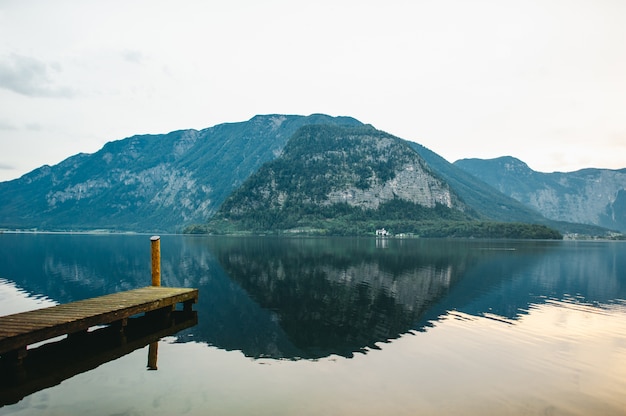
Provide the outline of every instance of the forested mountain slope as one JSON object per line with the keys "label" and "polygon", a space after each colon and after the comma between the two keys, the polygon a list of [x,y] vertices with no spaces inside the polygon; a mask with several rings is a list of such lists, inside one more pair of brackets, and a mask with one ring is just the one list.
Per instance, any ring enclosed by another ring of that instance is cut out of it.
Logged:
{"label": "forested mountain slope", "polygon": [[480,216],[464,202],[407,142],[370,126],[352,127],[320,125],[311,125],[300,128],[286,145],[280,157],[264,165],[227,199],[209,223],[188,228],[188,232],[226,233],[247,232],[262,233],[277,232],[361,235],[374,233],[377,229],[390,228],[396,233],[411,233],[426,236],[521,236],[525,231],[542,233],[547,230],[530,226],[522,232],[520,227],[499,224],[479,225]]}

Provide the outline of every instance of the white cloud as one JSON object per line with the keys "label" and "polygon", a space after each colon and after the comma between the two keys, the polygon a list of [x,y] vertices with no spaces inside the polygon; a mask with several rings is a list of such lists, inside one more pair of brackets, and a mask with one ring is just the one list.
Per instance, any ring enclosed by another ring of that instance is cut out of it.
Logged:
{"label": "white cloud", "polygon": [[15,169],[15,166],[1,162],[0,163],[0,170],[6,170],[11,171],[11,170]]}
{"label": "white cloud", "polygon": [[0,130],[9,131],[17,130],[17,126],[10,122],[5,122],[7,121],[0,120]]}
{"label": "white cloud", "polygon": [[132,63],[141,63],[145,58],[142,52],[138,50],[125,50],[120,53],[124,60],[125,60]]}
{"label": "white cloud", "polygon": [[32,57],[15,54],[11,54],[0,61],[0,87],[17,93],[33,97],[57,97],[68,98],[75,95],[75,91],[70,86],[57,85],[55,81],[56,76],[61,70],[59,63],[46,63]]}

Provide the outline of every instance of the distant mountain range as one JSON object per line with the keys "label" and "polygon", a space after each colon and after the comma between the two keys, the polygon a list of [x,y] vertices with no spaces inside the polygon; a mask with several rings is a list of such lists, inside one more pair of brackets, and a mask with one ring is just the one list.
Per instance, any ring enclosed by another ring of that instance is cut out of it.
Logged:
{"label": "distant mountain range", "polygon": [[[590,221],[583,217],[567,218],[549,215],[543,209],[499,188],[475,173],[469,174],[462,161],[452,164],[419,144],[397,138],[351,118],[316,114],[309,116],[287,115],[261,115],[244,122],[220,124],[203,130],[183,130],[161,135],[141,135],[108,143],[96,153],[75,155],[54,166],[43,166],[15,180],[0,183],[0,228],[45,230],[165,232],[200,231],[219,225],[222,231],[249,226],[257,230],[313,228],[341,217],[340,232],[349,233],[349,219],[376,227],[407,220],[424,222],[443,221],[482,223],[526,223],[552,227],[561,231],[603,235],[607,230],[603,228],[620,222]],[[624,218],[624,189],[611,204],[610,218]]]}
{"label": "distant mountain range", "polygon": [[566,173],[559,172],[549,173],[537,172],[531,169],[523,162],[515,158],[508,156],[489,160],[475,159],[463,159],[455,162],[454,164],[508,196],[537,211],[547,218],[552,220],[595,225],[626,233],[626,169],[617,170],[601,169],[587,169]]}

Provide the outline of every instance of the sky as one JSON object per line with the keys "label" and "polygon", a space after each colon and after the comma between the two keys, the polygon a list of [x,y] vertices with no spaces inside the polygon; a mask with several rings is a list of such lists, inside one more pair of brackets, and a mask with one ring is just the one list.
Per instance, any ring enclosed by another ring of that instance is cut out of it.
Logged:
{"label": "sky", "polygon": [[323,114],[352,117],[404,139],[419,142],[451,162],[463,158],[491,158],[508,155],[519,158],[537,172],[567,172],[589,167],[619,169],[626,166],[626,0],[318,0],[314,1],[112,0],[0,0],[0,181],[12,180],[45,164],[53,165],[77,153],[94,153],[106,143],[139,134],[159,134],[182,129],[201,129],[227,122],[245,121],[258,114]]}

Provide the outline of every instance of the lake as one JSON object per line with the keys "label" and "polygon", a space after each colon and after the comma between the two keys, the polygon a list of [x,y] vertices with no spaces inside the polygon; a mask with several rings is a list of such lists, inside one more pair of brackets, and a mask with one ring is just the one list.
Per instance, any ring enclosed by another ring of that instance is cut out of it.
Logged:
{"label": "lake", "polygon": [[[624,242],[338,238],[211,237],[166,235],[161,238],[162,286],[198,288],[200,294],[195,325],[38,391],[0,409],[0,415],[418,415],[626,415],[626,246]],[[150,235],[24,234],[0,233],[0,316],[150,285]],[[152,347],[158,351],[157,371],[146,368]]]}

